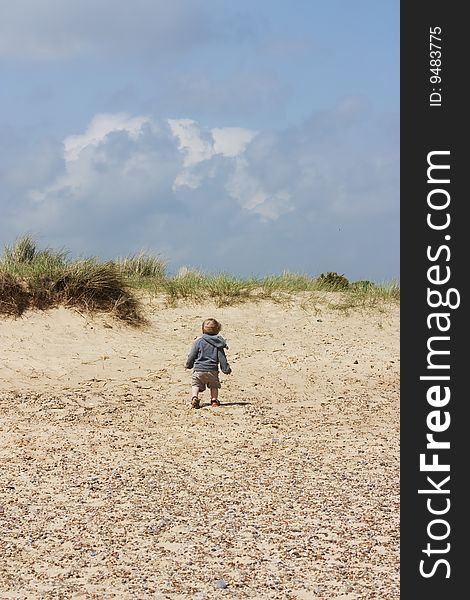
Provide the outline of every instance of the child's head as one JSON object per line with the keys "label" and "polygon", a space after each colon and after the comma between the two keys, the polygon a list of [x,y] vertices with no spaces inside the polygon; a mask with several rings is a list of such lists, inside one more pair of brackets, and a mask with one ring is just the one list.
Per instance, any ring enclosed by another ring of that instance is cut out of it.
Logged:
{"label": "child's head", "polygon": [[202,332],[205,334],[213,335],[217,335],[221,330],[222,329],[222,325],[215,319],[211,318],[205,320],[202,324]]}

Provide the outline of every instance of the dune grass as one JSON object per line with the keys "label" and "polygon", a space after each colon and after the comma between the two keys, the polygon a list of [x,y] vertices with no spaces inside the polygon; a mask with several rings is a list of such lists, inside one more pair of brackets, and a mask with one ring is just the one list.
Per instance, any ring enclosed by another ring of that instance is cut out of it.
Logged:
{"label": "dune grass", "polygon": [[310,300],[331,303],[327,292],[335,292],[335,302],[331,302],[332,307],[343,310],[350,308],[379,308],[390,302],[397,303],[400,298],[400,290],[398,282],[378,284],[368,281],[349,282],[344,276],[333,273],[321,274],[318,278],[307,275],[285,272],[279,275],[273,275],[263,278],[238,278],[226,273],[208,274],[184,268],[175,277],[166,277],[158,282],[154,291],[166,294],[168,304],[175,306],[179,300],[197,302],[212,300],[219,307],[232,305],[250,301],[269,300],[280,303],[287,302],[302,293],[306,302]]}
{"label": "dune grass", "polygon": [[94,258],[70,261],[66,251],[39,250],[33,239],[26,236],[19,239],[11,246],[6,246],[0,260],[0,313],[19,316],[27,309],[45,309],[60,305],[71,306],[93,312],[106,312],[132,324],[138,324],[144,321],[140,304],[132,292],[128,283],[115,262],[102,262]]}
{"label": "dune grass", "polygon": [[[331,272],[314,277],[306,274],[286,272],[261,278],[240,278],[226,273],[206,274],[198,270],[183,267],[174,275],[167,274],[165,260],[158,255],[142,252],[110,261],[101,261],[94,257],[71,261],[66,250],[39,249],[33,238],[25,236],[5,248],[0,258],[0,314],[18,316],[28,309],[45,309],[60,305],[79,308],[93,312],[107,312],[124,321],[134,325],[145,322],[138,296],[140,291],[164,296],[169,306],[176,306],[179,301],[199,303],[209,301],[220,307],[268,299],[275,302],[288,302],[301,294],[305,302],[321,300],[340,310],[359,309],[380,309],[390,302],[399,303],[400,291],[398,282],[379,284],[368,281],[349,282],[346,276]],[[331,292],[335,292],[335,301],[331,303]]]}
{"label": "dune grass", "polygon": [[118,258],[115,263],[120,273],[124,276],[138,281],[144,279],[151,279],[156,280],[163,279],[166,275],[166,261],[160,256],[141,251],[140,253]]}

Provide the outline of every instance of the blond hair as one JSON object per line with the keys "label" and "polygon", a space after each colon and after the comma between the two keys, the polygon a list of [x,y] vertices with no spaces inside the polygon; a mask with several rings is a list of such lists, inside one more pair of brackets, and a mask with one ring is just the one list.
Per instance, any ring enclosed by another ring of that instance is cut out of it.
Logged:
{"label": "blond hair", "polygon": [[216,335],[221,331],[222,327],[221,323],[219,323],[216,319],[210,318],[205,320],[204,320],[202,324],[202,332],[206,334],[212,335]]}

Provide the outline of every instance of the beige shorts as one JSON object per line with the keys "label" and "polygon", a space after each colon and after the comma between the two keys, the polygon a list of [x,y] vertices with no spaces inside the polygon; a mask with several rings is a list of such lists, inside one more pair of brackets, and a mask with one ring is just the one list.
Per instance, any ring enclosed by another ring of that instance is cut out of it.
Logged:
{"label": "beige shorts", "polygon": [[198,386],[200,392],[203,392],[206,388],[221,388],[218,373],[217,371],[194,371],[192,375],[192,379],[191,386]]}

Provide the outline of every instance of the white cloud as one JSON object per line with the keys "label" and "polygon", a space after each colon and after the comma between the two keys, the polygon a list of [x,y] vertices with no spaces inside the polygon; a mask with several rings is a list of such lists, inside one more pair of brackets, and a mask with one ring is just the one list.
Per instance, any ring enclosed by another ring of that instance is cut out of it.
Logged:
{"label": "white cloud", "polygon": [[178,140],[178,146],[184,155],[184,166],[189,167],[210,159],[214,155],[213,140],[210,135],[204,138],[202,130],[194,120],[188,119],[169,119],[168,122],[172,132]]}
{"label": "white cloud", "polygon": [[74,135],[68,136],[64,141],[64,157],[66,161],[77,160],[81,151],[90,146],[96,146],[104,142],[107,135],[113,132],[127,132],[131,140],[136,140],[142,132],[142,127],[146,124],[150,124],[150,119],[146,117],[131,117],[125,113],[116,113],[114,114],[99,114],[94,117],[84,134]]}
{"label": "white cloud", "polygon": [[[303,128],[288,133],[289,141],[286,146],[286,134],[261,133],[240,127],[205,128],[192,119],[170,119],[160,124],[145,116],[133,116],[123,113],[96,115],[82,134],[68,136],[64,141],[64,171],[47,188],[31,190],[30,197],[36,203],[51,204],[63,197],[81,199],[92,196],[106,184],[113,187],[120,181],[116,196],[133,195],[132,186],[146,187],[143,181],[157,183],[162,164],[166,162],[165,173],[172,173],[171,188],[164,193],[177,198],[180,189],[186,188],[193,192],[208,185],[211,180],[219,185],[227,197],[248,213],[257,215],[266,221],[278,219],[282,215],[301,208],[318,217],[325,214],[338,219],[352,219],[363,213],[384,212],[384,202],[377,203],[371,192],[388,172],[393,160],[375,155],[365,158],[344,155],[350,152],[346,130],[341,143],[334,114],[319,116],[306,122]],[[161,155],[156,159],[155,148],[163,143],[166,148],[163,162]],[[329,124],[331,142],[325,143],[325,123]],[[343,105],[338,108],[339,119],[344,115]]]}
{"label": "white cloud", "polygon": [[[154,181],[158,168],[154,161],[153,148],[140,143],[146,127],[152,140],[156,143],[166,135],[160,126],[148,117],[119,113],[95,115],[84,133],[67,137],[64,141],[65,172],[44,189],[31,190],[30,197],[35,205],[56,213],[52,206],[63,201],[67,196],[69,203],[73,197],[78,202],[85,197],[96,195],[96,190],[101,190],[104,181],[108,186],[120,181],[121,189],[117,196],[124,192],[130,184],[137,185],[131,174],[136,173],[150,181]],[[184,187],[195,190],[204,185],[207,179],[217,179],[223,187],[225,194],[247,212],[258,215],[264,220],[274,220],[284,213],[293,210],[290,193],[285,189],[267,190],[265,185],[250,168],[244,155],[247,147],[257,135],[256,131],[235,127],[205,129],[192,119],[169,119],[168,124],[178,153],[173,156],[174,161],[172,170],[175,174],[171,188],[173,193]],[[111,134],[123,134],[125,153],[114,156]],[[219,157],[223,162],[223,174],[219,172],[222,165],[212,162],[213,157]]]}
{"label": "white cloud", "polygon": [[256,135],[257,132],[247,129],[236,127],[228,127],[224,128],[215,128],[211,130],[214,141],[214,154],[220,154],[226,157],[235,157],[243,153],[246,147],[253,139]]}
{"label": "white cloud", "polygon": [[[258,133],[248,129],[234,127],[218,128],[203,130],[196,121],[189,119],[170,119],[168,122],[173,133],[178,141],[178,147],[184,155],[184,167],[174,181],[173,187],[174,191],[181,187],[187,187],[193,189],[199,188],[206,177],[214,177],[214,169],[201,169],[201,164],[206,163],[215,156],[219,155],[225,158],[236,158],[242,155],[247,146]],[[257,212],[257,203],[245,206]],[[232,197],[239,200],[238,196],[231,193],[228,183],[226,189]],[[233,168],[238,169],[236,161]]]}
{"label": "white cloud", "polygon": [[[150,117],[119,114],[97,114],[84,131],[64,139],[61,159],[52,145],[39,161],[33,147],[27,152],[0,139],[0,152],[8,156],[8,176],[1,185],[4,218],[0,224],[0,234],[8,240],[28,230],[47,235],[47,243],[69,247],[78,252],[114,255],[147,247],[165,253],[170,260],[207,268],[254,272],[258,269],[274,272],[283,269],[317,271],[333,270],[363,279],[385,278],[384,267],[395,276],[398,268],[398,150],[382,132],[396,128],[378,118],[363,120],[363,113],[345,115],[342,106],[336,112],[314,116],[297,127],[274,133],[229,127],[205,128],[192,119],[157,121]],[[198,235],[207,231],[207,222],[214,223],[209,235]]]}
{"label": "white cloud", "polygon": [[246,128],[234,127],[216,128],[205,130],[195,121],[191,119],[169,119],[168,122],[173,133],[177,137],[179,144],[179,148],[184,152],[185,156],[184,165],[188,167],[210,159],[215,155],[219,154],[225,157],[236,157],[243,153],[246,147],[252,140],[256,136],[257,132]]}
{"label": "white cloud", "polygon": [[142,198],[148,199],[154,193],[168,189],[182,166],[182,162],[172,141],[169,129],[143,116],[133,117],[124,113],[95,115],[83,134],[68,136],[63,143],[63,169],[48,186],[30,191],[29,195],[34,212],[47,220],[49,214],[60,215],[67,211],[83,210],[91,204],[95,204],[99,207],[117,210],[121,207],[141,204]]}
{"label": "white cloud", "polygon": [[259,132],[248,129],[236,127],[216,128],[204,130],[196,121],[189,119],[175,119],[168,121],[171,129],[178,141],[178,148],[184,153],[184,168],[177,176],[173,185],[174,191],[181,187],[187,187],[193,189],[199,188],[207,177],[215,177],[216,173],[213,168],[201,169],[201,165],[210,161],[213,157],[220,156],[230,160],[230,173],[224,183],[225,190],[231,198],[237,202],[243,209],[258,215],[264,220],[275,220],[283,213],[292,210],[291,197],[288,191],[282,189],[269,193],[265,190],[263,184],[254,174],[249,172],[247,160],[243,157],[247,147]]}

